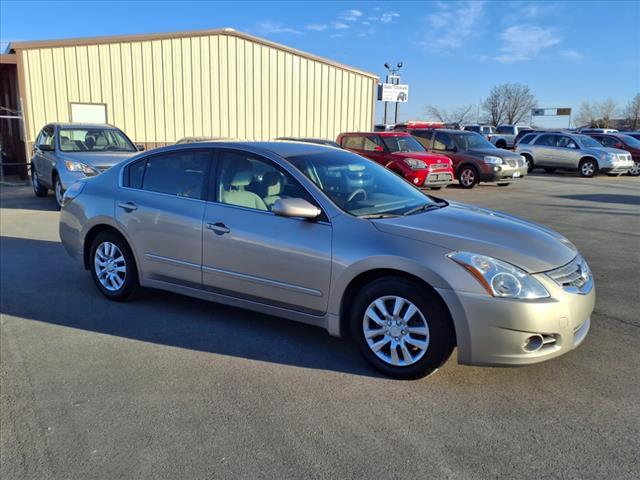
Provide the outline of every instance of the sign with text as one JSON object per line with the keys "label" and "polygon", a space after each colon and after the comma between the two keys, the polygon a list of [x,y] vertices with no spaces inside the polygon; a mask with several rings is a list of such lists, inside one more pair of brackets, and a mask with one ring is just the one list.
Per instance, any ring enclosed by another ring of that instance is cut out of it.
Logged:
{"label": "sign with text", "polygon": [[393,102],[406,103],[408,100],[408,85],[404,84],[393,84],[385,83],[379,85],[378,100],[386,102]]}
{"label": "sign with text", "polygon": [[531,116],[571,116],[571,108],[536,108],[531,110]]}

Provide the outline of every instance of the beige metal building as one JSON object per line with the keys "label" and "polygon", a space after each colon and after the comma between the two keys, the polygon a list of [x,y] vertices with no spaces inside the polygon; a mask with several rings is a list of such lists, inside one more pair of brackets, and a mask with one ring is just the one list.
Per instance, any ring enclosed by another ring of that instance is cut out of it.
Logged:
{"label": "beige metal building", "polygon": [[24,116],[24,139],[27,150],[43,126],[50,122],[105,121],[122,129],[137,143],[144,143],[150,148],[167,144],[186,136],[214,136],[261,140],[284,136],[304,136],[334,139],[340,132],[372,129],[378,76],[230,29],[187,32],[11,43],[8,55],[2,55],[4,65],[15,65],[19,103]]}

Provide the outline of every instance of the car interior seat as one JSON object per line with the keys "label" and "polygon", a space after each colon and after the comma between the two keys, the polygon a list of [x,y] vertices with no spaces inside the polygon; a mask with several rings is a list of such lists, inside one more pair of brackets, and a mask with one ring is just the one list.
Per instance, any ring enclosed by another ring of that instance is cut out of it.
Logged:
{"label": "car interior seat", "polygon": [[273,206],[278,199],[282,198],[281,194],[283,189],[283,179],[281,173],[276,171],[266,173],[263,177],[263,182],[265,186],[265,194],[263,198],[264,202],[269,210],[271,210]]}
{"label": "car interior seat", "polygon": [[253,180],[253,169],[249,160],[243,159],[228,162],[226,171],[224,172],[223,179],[221,186],[222,189],[220,197],[223,203],[261,210],[268,210],[264,201],[255,193],[245,189]]}

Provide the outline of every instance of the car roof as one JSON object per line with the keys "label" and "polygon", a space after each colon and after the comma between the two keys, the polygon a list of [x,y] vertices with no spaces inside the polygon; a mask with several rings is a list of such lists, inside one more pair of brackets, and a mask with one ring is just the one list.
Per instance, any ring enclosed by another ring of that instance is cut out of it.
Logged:
{"label": "car roof", "polygon": [[349,135],[353,136],[360,135],[360,136],[369,135],[385,136],[389,137],[396,136],[407,136],[411,134],[403,131],[378,131],[376,132],[349,132],[341,133],[340,136],[345,136]]}
{"label": "car roof", "polygon": [[113,125],[108,124],[90,123],[73,123],[69,122],[65,123],[59,122],[61,123],[54,122],[46,125],[49,126],[56,126],[60,128],[77,128],[88,129],[99,128],[106,129],[104,128],[111,129],[115,129],[120,130],[119,128]]}

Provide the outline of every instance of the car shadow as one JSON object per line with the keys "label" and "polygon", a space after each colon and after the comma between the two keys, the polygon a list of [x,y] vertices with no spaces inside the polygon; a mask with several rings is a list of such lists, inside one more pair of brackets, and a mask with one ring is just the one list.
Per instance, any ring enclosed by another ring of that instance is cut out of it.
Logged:
{"label": "car shadow", "polygon": [[350,340],[333,338],[320,328],[162,291],[145,290],[137,301],[123,303],[107,301],[95,288],[89,274],[73,262],[65,253],[60,243],[56,242],[2,236],[0,240],[1,282],[3,287],[0,296],[0,314],[13,316],[25,321],[35,321],[162,345],[254,360],[373,377],[383,377],[365,363]]}
{"label": "car shadow", "polygon": [[556,198],[560,198],[574,200],[603,203],[607,203],[627,205],[640,205],[640,195],[609,194],[572,194],[570,195],[555,195]]}
{"label": "car shadow", "polygon": [[2,185],[0,188],[0,208],[41,211],[57,211],[54,198],[53,193],[49,192],[49,196],[40,198],[35,196],[31,187],[19,186],[10,186]]}

